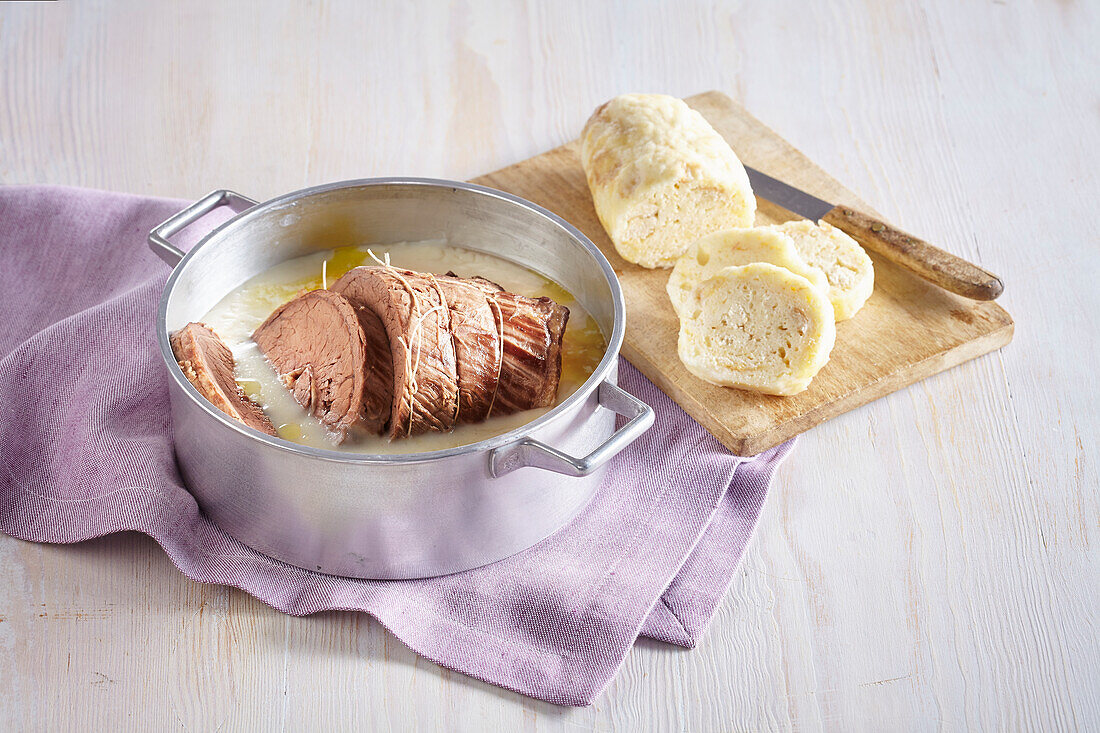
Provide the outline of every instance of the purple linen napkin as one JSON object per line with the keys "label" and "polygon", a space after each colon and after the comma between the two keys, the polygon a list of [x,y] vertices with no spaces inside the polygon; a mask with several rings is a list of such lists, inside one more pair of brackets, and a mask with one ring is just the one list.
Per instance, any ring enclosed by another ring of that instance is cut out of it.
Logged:
{"label": "purple linen napkin", "polygon": [[476,570],[418,581],[366,581],[318,574],[275,561],[230,538],[207,519],[182,483],[173,458],[165,372],[154,333],[155,310],[168,270],[145,246],[147,231],[184,205],[174,201],[58,187],[0,187],[0,516],[0,531],[31,542],[71,543],[127,529],[153,536],[183,573],[196,581],[236,586],[283,612],[299,616],[333,608],[369,612],[411,648],[436,663],[503,687],[557,704],[589,705],[610,681],[639,634],[687,647],[695,646],[727,588],[762,508],[772,471],[790,450],[790,443],[748,461],[736,458],[624,360],[619,384],[656,408],[656,426],[615,459],[595,499],[568,527],[522,554]]}

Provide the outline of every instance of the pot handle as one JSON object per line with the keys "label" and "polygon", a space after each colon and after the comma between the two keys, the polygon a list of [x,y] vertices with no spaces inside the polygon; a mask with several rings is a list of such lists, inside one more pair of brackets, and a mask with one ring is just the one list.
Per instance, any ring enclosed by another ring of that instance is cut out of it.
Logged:
{"label": "pot handle", "polygon": [[603,382],[598,389],[598,405],[630,419],[602,444],[582,459],[573,457],[534,439],[526,438],[517,442],[494,450],[490,456],[490,473],[496,478],[524,466],[531,466],[575,477],[586,476],[600,467],[635,440],[653,424],[655,416],[652,407],[622,389],[612,382]]}
{"label": "pot handle", "polygon": [[168,238],[220,206],[228,206],[239,213],[256,205],[257,201],[228,190],[216,190],[166,220],[151,231],[148,237],[148,243],[152,251],[173,268],[186,254],[170,242]]}

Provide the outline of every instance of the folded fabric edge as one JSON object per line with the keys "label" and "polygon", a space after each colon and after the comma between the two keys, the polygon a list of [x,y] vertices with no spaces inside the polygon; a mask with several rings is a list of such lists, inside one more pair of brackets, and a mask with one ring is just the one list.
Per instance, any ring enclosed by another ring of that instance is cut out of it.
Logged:
{"label": "folded fabric edge", "polygon": [[[647,619],[641,630],[640,636],[690,649],[695,647],[708,627],[730,587],[762,515],[775,471],[792,452],[797,439],[792,440],[742,462],[711,520],[695,548],[661,597],[661,603]],[[746,505],[756,508],[751,517],[744,517],[739,510]],[[761,501],[746,500],[744,494],[753,492],[763,497]],[[734,497],[735,485],[740,489]],[[699,593],[700,588],[710,592]]]}
{"label": "folded fabric edge", "polygon": [[35,195],[86,196],[90,194],[106,197],[112,197],[122,201],[139,203],[146,206],[151,203],[155,205],[187,205],[192,200],[184,198],[176,198],[154,197],[144,194],[94,187],[76,186],[64,184],[35,184],[5,183],[0,185],[0,189],[7,195]]}

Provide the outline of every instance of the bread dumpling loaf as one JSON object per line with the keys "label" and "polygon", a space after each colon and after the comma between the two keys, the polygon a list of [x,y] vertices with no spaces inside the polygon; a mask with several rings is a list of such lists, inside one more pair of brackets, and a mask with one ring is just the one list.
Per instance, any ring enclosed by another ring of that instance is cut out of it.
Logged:
{"label": "bread dumpling loaf", "polygon": [[728,144],[698,112],[676,97],[652,94],[629,94],[618,96],[598,108],[585,125],[581,138],[581,158],[597,214],[618,252],[626,260],[649,268],[670,267],[688,246],[701,237],[730,227],[752,227],[756,205],[745,169]]}
{"label": "bread dumpling loaf", "polygon": [[691,374],[714,384],[778,395],[792,395],[804,390],[827,361],[835,341],[836,329],[832,307],[824,292],[788,269],[767,262],[724,268],[702,282],[693,290],[682,311],[678,345],[679,357]]}
{"label": "bread dumpling loaf", "polygon": [[857,242],[844,232],[824,222],[816,224],[807,220],[795,220],[765,228],[788,235],[792,240],[799,257],[808,265],[821,271],[827,280],[827,294],[833,306],[836,320],[841,321],[853,317],[870,297],[874,287],[874,271],[871,259]]}
{"label": "bread dumpling loaf", "polygon": [[824,272],[808,265],[801,259],[792,239],[783,232],[769,228],[739,228],[714,233],[694,242],[677,260],[666,286],[667,292],[678,315],[696,286],[720,270],[730,266],[747,265],[756,262],[764,262],[785,268],[807,279],[814,286],[824,290],[828,284]]}

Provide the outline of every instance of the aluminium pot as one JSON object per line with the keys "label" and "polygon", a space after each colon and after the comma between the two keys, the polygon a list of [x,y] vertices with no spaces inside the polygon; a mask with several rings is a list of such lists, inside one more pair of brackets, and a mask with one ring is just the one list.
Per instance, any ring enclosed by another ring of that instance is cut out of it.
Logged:
{"label": "aluminium pot", "polygon": [[[329,574],[366,578],[416,578],[448,574],[494,562],[530,547],[566,525],[593,498],[608,460],[653,424],[653,409],[616,386],[617,361],[625,326],[622,292],[611,266],[592,242],[566,221],[536,205],[506,193],[466,183],[417,178],[383,178],[327,184],[284,195],[261,204],[229,191],[216,191],[165,221],[148,235],[151,248],[173,267],[157,311],[159,347],[168,369],[175,452],[183,478],[205,513],[227,533],[262,553],[292,565]],[[598,323],[609,342],[600,364],[581,388],[553,409],[516,430],[469,445],[423,453],[373,455],[312,448],[260,433],[228,417],[204,399],[183,375],[171,351],[168,334],[191,321],[199,321],[224,296],[250,278],[283,261],[341,245],[383,244],[443,238],[453,245],[486,252],[531,268],[567,288]],[[206,235],[186,254],[168,241],[174,234],[220,206],[239,213]],[[616,430],[616,413],[628,419]]]}

